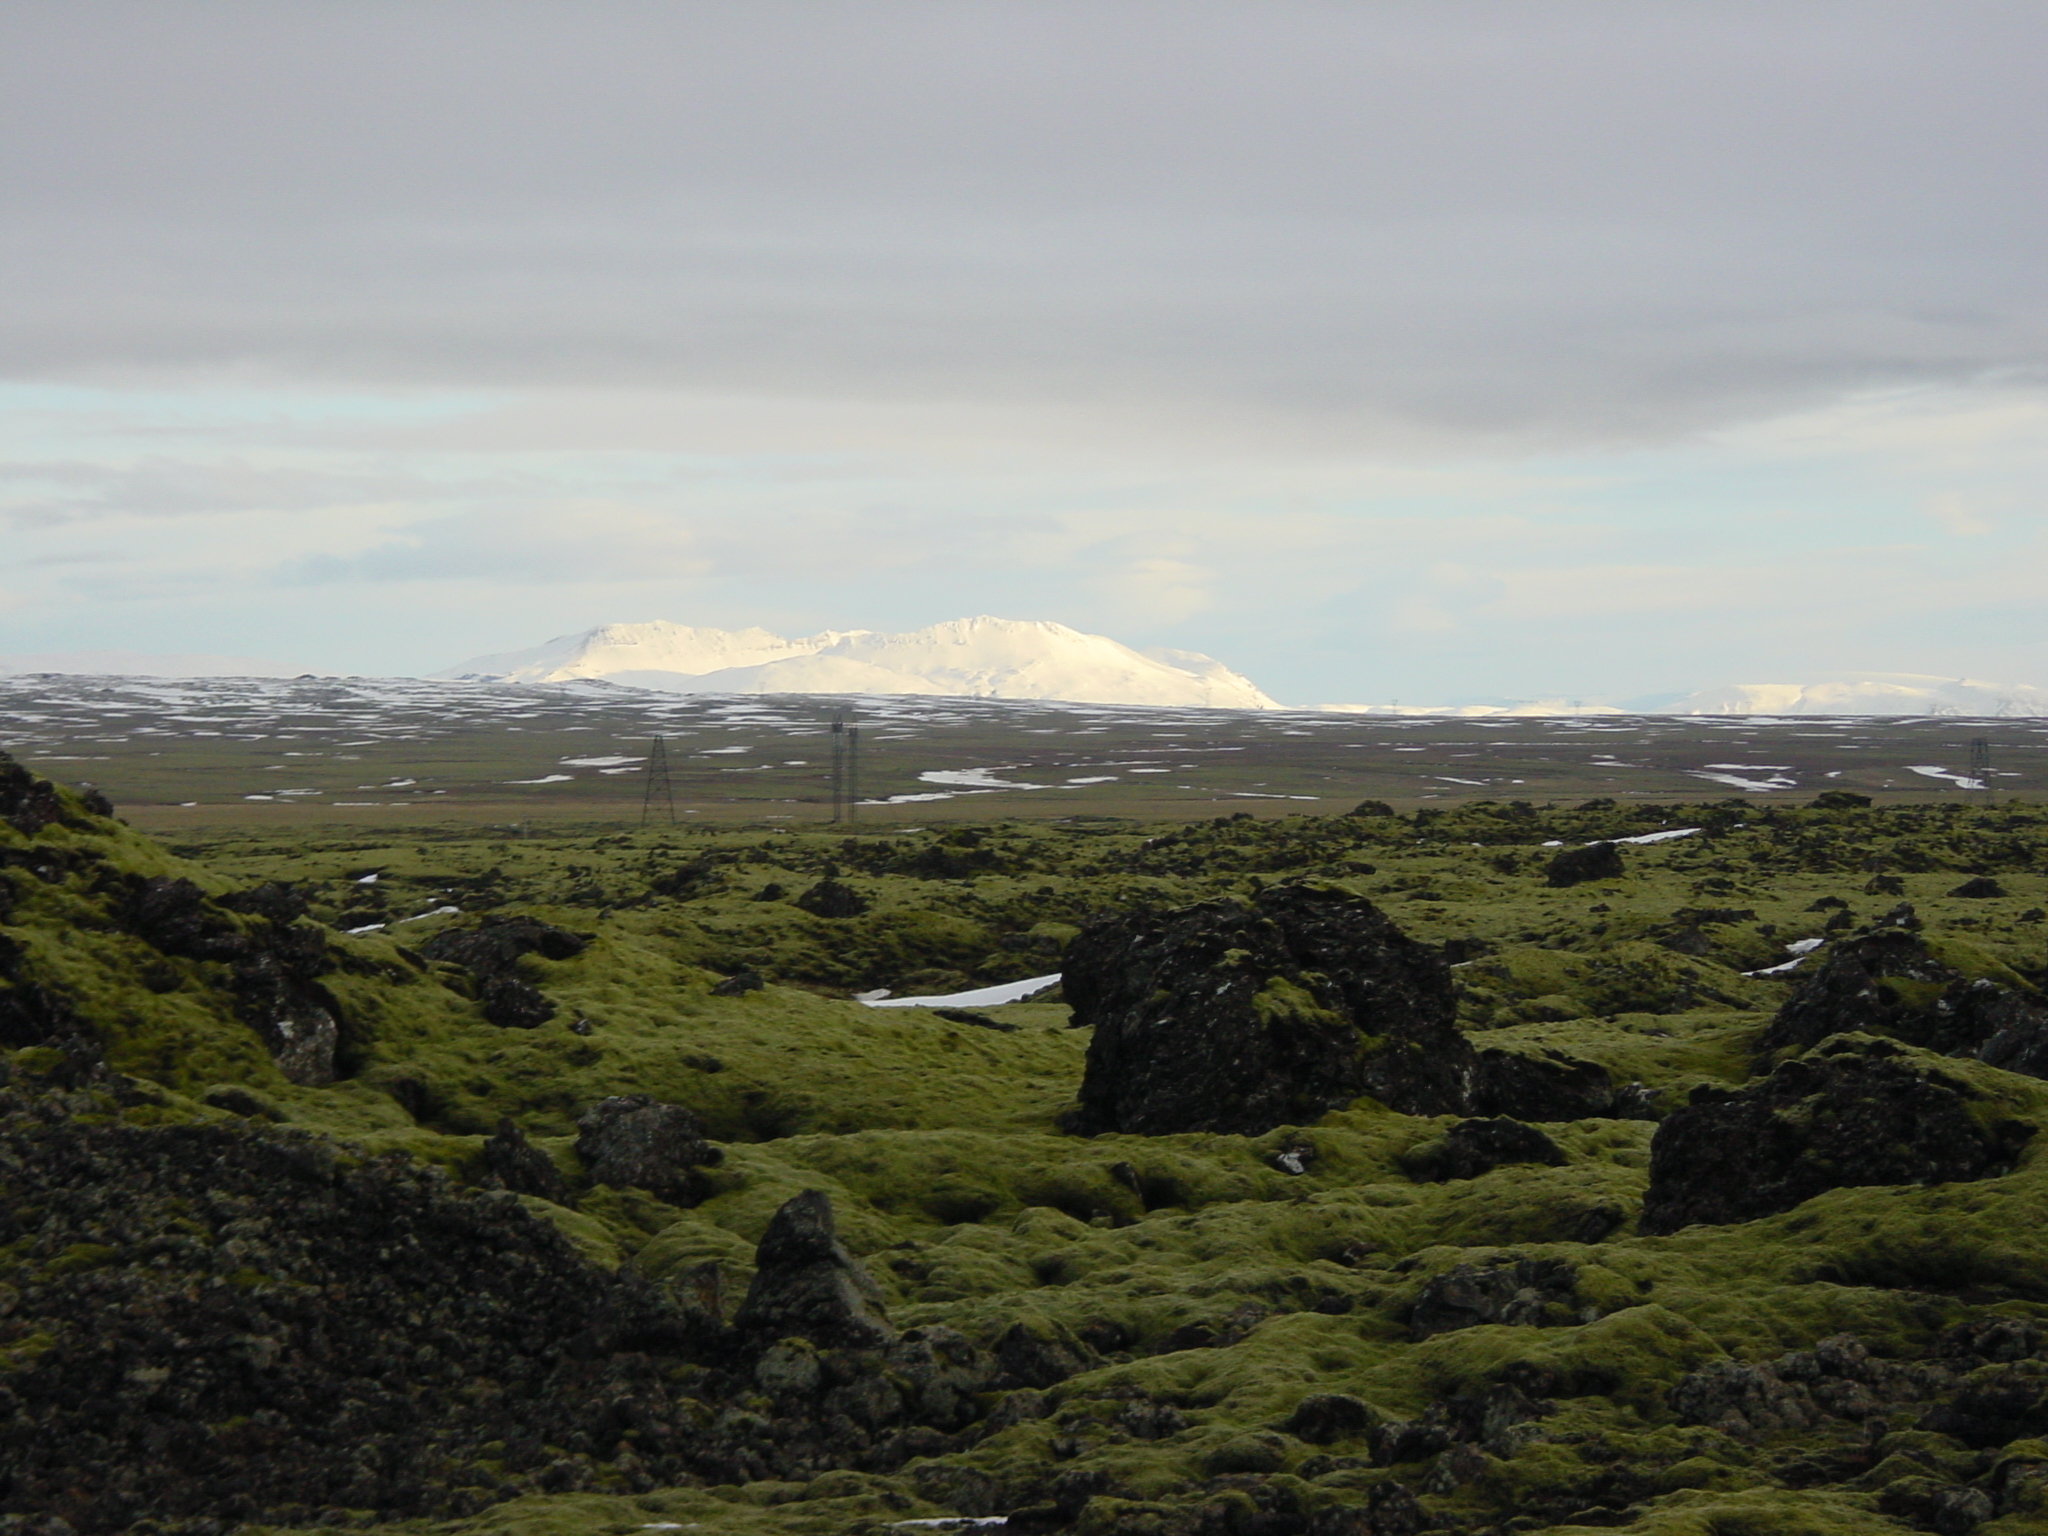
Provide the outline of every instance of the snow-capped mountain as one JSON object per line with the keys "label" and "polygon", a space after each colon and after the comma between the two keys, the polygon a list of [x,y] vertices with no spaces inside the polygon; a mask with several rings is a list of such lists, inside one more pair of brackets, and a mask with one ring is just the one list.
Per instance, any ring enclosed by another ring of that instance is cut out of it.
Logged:
{"label": "snow-capped mountain", "polygon": [[1104,636],[1088,635],[1057,623],[981,617],[949,621],[911,632],[829,631],[794,641],[759,629],[724,631],[660,622],[608,625],[524,651],[475,658],[434,675],[441,678],[549,682],[588,678],[674,692],[939,695],[1143,705],[1274,709],[1280,706],[1247,679],[1203,654],[1165,649],[1141,652]]}
{"label": "snow-capped mountain", "polygon": [[1732,684],[1697,690],[1669,703],[1660,703],[1654,712],[1693,715],[1847,715],[1983,717],[2048,714],[2048,692],[2030,686],[1900,673],[1853,673],[1814,683]]}

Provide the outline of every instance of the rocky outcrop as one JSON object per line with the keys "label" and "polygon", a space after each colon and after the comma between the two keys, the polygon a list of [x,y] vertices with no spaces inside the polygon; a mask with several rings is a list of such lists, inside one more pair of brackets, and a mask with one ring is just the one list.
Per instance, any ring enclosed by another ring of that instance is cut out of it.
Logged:
{"label": "rocky outcrop", "polygon": [[644,1094],[611,1096],[590,1107],[578,1120],[577,1155],[594,1183],[620,1187],[639,1187],[675,1204],[693,1205],[704,1196],[698,1168],[720,1164],[723,1154],[705,1139],[703,1126],[694,1113],[681,1106],[659,1102]]}
{"label": "rocky outcrop", "polygon": [[1577,1277],[1575,1268],[1563,1260],[1519,1258],[1488,1264],[1460,1264],[1425,1283],[1406,1316],[1410,1338],[1417,1341],[1441,1333],[1484,1324],[1563,1326],[1580,1321],[1572,1306]]}
{"label": "rocky outcrop", "polygon": [[1521,1164],[1563,1165],[1567,1160],[1562,1150],[1546,1134],[1516,1120],[1494,1118],[1460,1121],[1442,1136],[1419,1145],[1402,1158],[1403,1170],[1419,1182],[1442,1182],[1475,1178],[1502,1165]]}
{"label": "rocky outcrop", "polygon": [[1979,1094],[1883,1040],[1850,1039],[1785,1063],[1765,1079],[1738,1092],[1696,1089],[1690,1103],[1663,1121],[1652,1140],[1650,1178],[1639,1230],[1666,1234],[1689,1224],[1739,1222],[1786,1210],[1828,1189],[1854,1186],[1937,1183],[1988,1177],[2007,1171],[2034,1128],[2009,1120],[1986,1125],[1974,1110]]}
{"label": "rocky outcrop", "polygon": [[1562,849],[1548,863],[1545,869],[1545,884],[1554,887],[1567,887],[1592,881],[1621,878],[1627,873],[1617,844],[1609,841],[1597,841],[1581,847]]}
{"label": "rocky outcrop", "polygon": [[1472,1093],[1473,1053],[1455,1025],[1449,970],[1438,952],[1403,935],[1371,902],[1340,886],[1303,883],[1270,887],[1245,902],[1216,901],[1171,912],[1114,918],[1085,929],[1068,947],[1062,982],[1077,1025],[1094,1029],[1072,1128],[1084,1134],[1117,1131],[1155,1134],[1201,1130],[1257,1134],[1285,1123],[1307,1123],[1336,1105],[1368,1093],[1402,1112],[1431,1114],[1461,1111]]}
{"label": "rocky outcrop", "polygon": [[1478,1052],[1467,1108],[1480,1116],[1509,1116],[1526,1121],[1561,1122],[1592,1118],[1655,1119],[1654,1096],[1641,1083],[1616,1084],[1605,1068],[1550,1049],[1537,1056],[1491,1048]]}
{"label": "rocky outcrop", "polygon": [[519,961],[528,954],[559,962],[581,954],[588,942],[579,935],[527,916],[492,917],[477,928],[446,930],[427,940],[419,949],[427,958],[461,966],[475,978],[478,999],[487,1020],[503,1028],[537,1028],[555,1016],[557,1006],[518,972]]}
{"label": "rocky outcrop", "polygon": [[485,1139],[481,1151],[483,1182],[488,1186],[538,1197],[559,1204],[572,1203],[567,1183],[550,1158],[528,1140],[521,1129],[509,1119],[503,1119],[492,1137]]}
{"label": "rocky outcrop", "polygon": [[868,910],[868,899],[852,887],[838,879],[836,870],[828,866],[824,877],[794,898],[794,904],[801,910],[822,919],[841,920],[857,916]]}
{"label": "rocky outcrop", "polygon": [[300,920],[305,905],[285,887],[272,884],[214,900],[191,880],[158,875],[132,884],[120,912],[126,928],[165,955],[224,964],[238,1013],[260,1036],[281,1073],[291,1081],[308,1084],[330,1083],[337,1074],[342,1036],[339,1006],[318,980],[332,969],[325,930]]}
{"label": "rocky outcrop", "polygon": [[1968,976],[1931,952],[1910,905],[1900,905],[1869,928],[1828,948],[1820,966],[1794,988],[1757,1044],[1760,1054],[1808,1048],[1833,1036],[1853,1032],[1882,1035],[1944,1054],[1973,1057],[2030,1076],[2048,1075],[2048,1012],[2033,997],[1989,978]]}
{"label": "rocky outcrop", "polygon": [[873,1348],[890,1344],[897,1336],[884,1314],[881,1292],[859,1262],[839,1243],[830,1200],[820,1191],[808,1190],[789,1200],[777,1212],[758,1246],[755,1275],[733,1322],[740,1335],[765,1342],[793,1336],[826,1346]]}

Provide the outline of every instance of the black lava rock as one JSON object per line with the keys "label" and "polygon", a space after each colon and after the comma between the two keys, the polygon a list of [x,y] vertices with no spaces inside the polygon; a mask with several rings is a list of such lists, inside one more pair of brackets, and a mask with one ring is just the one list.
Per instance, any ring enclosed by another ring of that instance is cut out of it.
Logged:
{"label": "black lava rock", "polygon": [[807,1190],[785,1203],[773,1217],[757,1248],[755,1276],[733,1322],[741,1334],[764,1343],[787,1337],[803,1338],[828,1347],[877,1348],[897,1337],[884,1314],[881,1292],[859,1262],[838,1241],[830,1199],[820,1191]]}
{"label": "black lava rock", "polygon": [[1986,1128],[1972,1112],[1976,1091],[1923,1065],[1885,1041],[1846,1040],[1780,1066],[1769,1077],[1735,1094],[1713,1096],[1678,1110],[1661,1124],[1652,1141],[1650,1179],[1639,1229],[1646,1234],[1670,1233],[1692,1223],[1735,1223],[1786,1210],[1823,1191],[1837,1187],[1948,1182],[1993,1176],[2007,1170],[2034,1129],[2011,1120]]}
{"label": "black lava rock", "polygon": [[1579,1321],[1572,1306],[1577,1272],[1570,1263],[1555,1259],[1518,1259],[1494,1264],[1461,1264],[1425,1283],[1410,1309],[1407,1321],[1411,1338],[1418,1341],[1436,1334],[1484,1324],[1563,1326]]}
{"label": "black lava rock", "polygon": [[559,1204],[571,1204],[566,1182],[550,1158],[531,1143],[517,1125],[506,1119],[501,1121],[495,1134],[484,1141],[481,1152],[486,1182],[519,1194],[533,1195]]}
{"label": "black lava rock", "polygon": [[[238,1015],[256,1031],[284,1076],[298,1083],[321,1084],[334,1080],[344,1039],[340,1008],[318,979],[332,969],[325,930],[296,921],[304,906],[287,888],[271,884],[215,901],[189,879],[157,876],[133,884],[118,912],[126,928],[165,955],[226,965]],[[250,917],[231,911],[230,902],[240,906]]]}
{"label": "black lava rock", "polygon": [[1818,968],[1797,985],[1757,1044],[1760,1053],[1807,1048],[1834,1035],[1852,1032],[1882,1035],[1946,1054],[1981,1055],[1997,1039],[1998,1065],[2039,1076],[2030,1042],[2048,1041],[2048,1013],[2023,994],[1984,978],[1972,980],[1934,956],[1920,934],[1910,908],[1901,906],[1867,930],[1831,945]]}
{"label": "black lava rock", "polygon": [[596,1103],[579,1118],[575,1151],[594,1182],[619,1187],[639,1187],[674,1203],[689,1205],[702,1198],[701,1180],[692,1170],[721,1163],[723,1154],[705,1140],[702,1123],[685,1107],[663,1103],[643,1094],[609,1097]]}
{"label": "black lava rock", "polygon": [[1551,1050],[1535,1056],[1491,1048],[1478,1052],[1469,1109],[1481,1116],[1506,1116],[1523,1120],[1559,1122],[1593,1118],[1651,1118],[1651,1095],[1639,1082],[1617,1086],[1603,1067]]}
{"label": "black lava rock", "polygon": [[574,958],[587,947],[587,939],[558,927],[526,916],[491,916],[477,928],[444,930],[422,944],[419,952],[429,959],[462,966],[476,979],[478,1000],[487,1021],[503,1028],[535,1029],[555,1016],[558,1008],[544,993],[517,973],[519,960],[529,954],[556,961]]}
{"label": "black lava rock", "polygon": [[1964,882],[1947,893],[1950,898],[1984,899],[2003,897],[2009,894],[1995,879],[1985,876],[1978,876]]}
{"label": "black lava rock", "polygon": [[1591,881],[1620,878],[1626,873],[1619,849],[1613,842],[1599,841],[1580,847],[1561,850],[1549,861],[1545,871],[1546,884],[1553,887],[1567,887]]}
{"label": "black lava rock", "polygon": [[1511,1164],[1565,1165],[1567,1158],[1561,1149],[1543,1132],[1514,1120],[1495,1118],[1462,1121],[1441,1137],[1423,1144],[1402,1161],[1407,1172],[1419,1182],[1442,1182],[1475,1178],[1500,1166]]}
{"label": "black lava rock", "polygon": [[827,877],[813,885],[796,897],[794,904],[800,909],[816,917],[837,920],[858,916],[868,909],[868,900],[854,889],[835,878]]}
{"label": "black lava rock", "polygon": [[1368,1093],[1403,1113],[1457,1113],[1472,1092],[1473,1052],[1456,1028],[1450,974],[1438,951],[1403,935],[1372,903],[1337,885],[1288,884],[1267,888],[1247,902],[1216,901],[1174,911],[1115,917],[1088,928],[1068,945],[1062,984],[1077,1026],[1094,1028],[1072,1128],[1084,1135],[1112,1131],[1158,1134],[1198,1131],[1258,1134],[1284,1123],[1308,1123],[1336,1105]]}
{"label": "black lava rock", "polygon": [[1371,1408],[1359,1398],[1342,1393],[1319,1393],[1303,1398],[1281,1427],[1284,1431],[1312,1444],[1325,1445],[1361,1435],[1376,1422],[1376,1416]]}

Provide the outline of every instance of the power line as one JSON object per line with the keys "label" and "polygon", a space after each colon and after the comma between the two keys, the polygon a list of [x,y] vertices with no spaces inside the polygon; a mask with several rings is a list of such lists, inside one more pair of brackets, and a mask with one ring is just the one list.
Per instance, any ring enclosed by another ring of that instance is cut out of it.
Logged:
{"label": "power line", "polygon": [[653,819],[657,806],[665,808],[668,822],[674,825],[676,818],[670,774],[664,738],[657,736],[652,738],[646,766],[641,825],[645,826]]}

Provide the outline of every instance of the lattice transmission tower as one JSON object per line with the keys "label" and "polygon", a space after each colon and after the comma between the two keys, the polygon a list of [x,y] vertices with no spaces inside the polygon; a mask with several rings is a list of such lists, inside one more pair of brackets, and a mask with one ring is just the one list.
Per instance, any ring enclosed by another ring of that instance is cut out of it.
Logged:
{"label": "lattice transmission tower", "polygon": [[668,822],[674,825],[676,817],[670,773],[664,738],[657,736],[652,738],[644,774],[643,808],[640,825],[644,826],[654,819],[658,808],[665,811]]}
{"label": "lattice transmission tower", "polygon": [[1988,739],[1980,737],[1970,741],[1970,753],[1967,777],[1975,782],[1977,787],[1988,794],[1993,789],[1990,745]]}
{"label": "lattice transmission tower", "polygon": [[831,722],[832,740],[831,780],[832,784],[832,824],[851,824],[856,820],[859,795],[859,727],[841,716]]}

